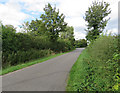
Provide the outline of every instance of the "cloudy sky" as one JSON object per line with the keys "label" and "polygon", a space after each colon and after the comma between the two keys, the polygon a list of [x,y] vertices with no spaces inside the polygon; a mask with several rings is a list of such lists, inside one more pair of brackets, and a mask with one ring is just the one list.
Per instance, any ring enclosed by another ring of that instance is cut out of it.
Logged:
{"label": "cloudy sky", "polygon": [[[19,30],[19,26],[24,22],[34,20],[37,18],[39,19],[40,15],[44,12],[43,9],[47,3],[51,3],[53,5],[51,6],[56,6],[56,8],[60,10],[60,12],[64,14],[66,16],[65,21],[69,24],[67,25],[72,26],[74,27],[74,31],[75,39],[80,39],[85,38],[86,32],[84,29],[86,29],[85,23],[86,24],[88,24],[84,21],[83,17],[85,16],[85,11],[87,11],[89,6],[91,5],[93,0],[0,0],[0,19],[4,25],[6,24],[10,24],[15,26],[16,28],[17,26],[17,30]],[[104,0],[105,1],[109,3],[110,3],[110,7],[112,11],[110,15],[108,16],[111,18],[108,23],[106,28],[105,31],[108,30],[108,33],[113,33],[113,34],[118,32],[118,1],[120,1],[120,0]],[[102,0],[98,0],[101,1],[103,1]]]}

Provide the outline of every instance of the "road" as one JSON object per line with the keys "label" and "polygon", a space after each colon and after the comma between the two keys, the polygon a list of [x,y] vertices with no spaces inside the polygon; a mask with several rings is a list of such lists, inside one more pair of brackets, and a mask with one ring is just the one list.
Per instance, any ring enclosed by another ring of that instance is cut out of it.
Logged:
{"label": "road", "polygon": [[77,48],[77,49],[73,51],[68,53],[54,58],[41,63],[36,64],[22,69],[8,74],[2,76],[2,91],[65,91],[66,83],[68,76],[70,70],[72,66],[75,62],[80,54],[84,48]]}

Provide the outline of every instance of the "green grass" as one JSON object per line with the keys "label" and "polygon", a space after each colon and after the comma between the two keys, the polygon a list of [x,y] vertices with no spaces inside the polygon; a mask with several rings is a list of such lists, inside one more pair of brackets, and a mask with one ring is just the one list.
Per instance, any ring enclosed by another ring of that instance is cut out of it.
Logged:
{"label": "green grass", "polygon": [[120,83],[119,84],[120,76],[120,75],[118,71],[118,61],[120,58],[117,48],[117,38],[115,38],[111,36],[102,36],[88,46],[80,55],[75,63],[72,68],[70,72],[66,88],[66,91],[77,91],[81,92],[94,91],[118,91],[118,87]]}
{"label": "green grass", "polygon": [[51,55],[47,57],[40,58],[35,60],[29,61],[25,63],[19,64],[18,65],[9,67],[5,69],[2,69],[2,72],[1,70],[0,75],[8,74],[9,73],[14,71],[19,70],[26,67],[39,63],[43,62],[56,57],[67,53],[73,51],[72,49],[71,51],[67,51],[69,52],[62,53]]}
{"label": "green grass", "polygon": [[66,89],[66,91],[78,91],[80,84],[81,81],[84,81],[84,77],[86,73],[87,74],[85,70],[85,68],[88,66],[84,64],[83,61],[84,58],[88,57],[86,50],[87,49],[83,50],[82,52],[73,66],[71,70],[69,75],[67,84]]}

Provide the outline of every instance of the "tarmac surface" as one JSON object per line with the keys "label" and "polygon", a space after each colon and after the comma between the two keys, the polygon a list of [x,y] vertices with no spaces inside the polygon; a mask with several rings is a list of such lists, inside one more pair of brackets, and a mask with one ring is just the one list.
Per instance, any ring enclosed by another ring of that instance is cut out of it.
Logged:
{"label": "tarmac surface", "polygon": [[44,62],[33,65],[22,69],[8,74],[2,76],[2,91],[65,91],[65,89],[67,81],[68,76],[71,68],[76,61],[78,57],[84,48],[75,48],[77,49],[73,51],[63,55],[55,57],[55,58],[48,60]]}

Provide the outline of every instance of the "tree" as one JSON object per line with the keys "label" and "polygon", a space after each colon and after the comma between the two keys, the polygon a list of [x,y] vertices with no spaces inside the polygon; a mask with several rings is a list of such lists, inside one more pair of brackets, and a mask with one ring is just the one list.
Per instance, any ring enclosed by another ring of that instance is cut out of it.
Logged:
{"label": "tree", "polygon": [[65,16],[63,14],[59,14],[59,10],[57,11],[56,12],[56,7],[52,8],[52,7],[48,2],[48,6],[47,4],[44,9],[45,13],[46,14],[42,14],[41,17],[42,20],[45,25],[45,26],[47,30],[46,30],[49,37],[52,42],[58,41],[57,40],[59,36],[59,32],[61,32],[65,31],[65,28],[67,25],[66,21],[65,23],[64,20]]}
{"label": "tree", "polygon": [[89,22],[88,23],[87,28],[86,32],[87,30],[87,34],[86,39],[90,41],[95,40],[100,34],[101,33],[102,33],[105,28],[105,27],[107,23],[110,18],[106,19],[105,19],[111,12],[110,8],[109,7],[110,4],[102,1],[103,2],[99,2],[95,1],[94,3],[93,1],[92,7],[91,5],[88,9],[88,11],[86,11],[85,16],[85,21]]}
{"label": "tree", "polygon": [[16,51],[16,47],[14,45],[18,46],[16,44],[15,32],[16,34],[16,28],[15,28],[11,25],[4,25],[6,26],[2,25],[2,51],[4,52],[8,51],[6,52],[15,51]]}
{"label": "tree", "polygon": [[43,35],[41,36],[46,35],[46,30],[48,29],[45,28],[45,24],[41,21],[43,20],[41,20],[35,19],[37,20],[32,20],[29,26],[30,30],[31,28],[31,33],[35,35],[36,36],[40,36]]}
{"label": "tree", "polygon": [[74,45],[74,40],[75,42],[74,35],[74,28],[71,26],[66,26],[66,28],[65,32],[60,32],[60,38],[63,39],[67,39],[71,41],[72,45]]}
{"label": "tree", "polygon": [[78,39],[80,40],[76,40],[75,43],[75,47],[77,48],[86,47],[87,45],[87,40],[83,39]]}
{"label": "tree", "polygon": [[0,59],[1,57],[2,45],[2,29],[3,25],[1,21],[0,22]]}
{"label": "tree", "polygon": [[29,22],[27,21],[28,22],[24,22],[21,27],[22,28],[22,32],[25,33],[31,32],[30,31]]}

